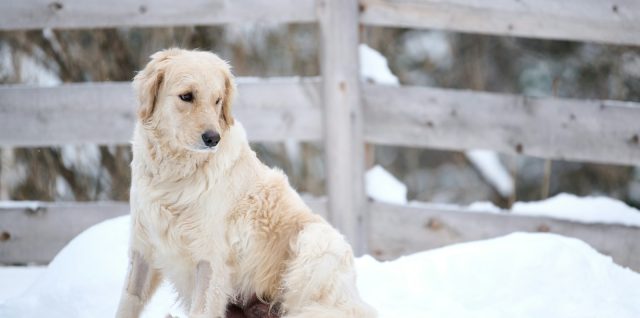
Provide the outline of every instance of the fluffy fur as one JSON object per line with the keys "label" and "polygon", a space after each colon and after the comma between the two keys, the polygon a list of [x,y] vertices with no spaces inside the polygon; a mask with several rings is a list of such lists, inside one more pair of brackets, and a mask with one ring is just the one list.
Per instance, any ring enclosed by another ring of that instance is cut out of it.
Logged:
{"label": "fluffy fur", "polygon": [[[227,302],[250,299],[253,293],[263,300],[277,305],[281,315],[288,317],[375,317],[375,312],[360,299],[356,286],[352,250],[341,235],[320,217],[312,213],[289,184],[285,174],[262,164],[250,148],[243,127],[232,118],[231,109],[235,87],[228,65],[212,53],[171,49],[156,53],[144,70],[135,77],[134,84],[139,98],[138,119],[133,140],[131,204],[132,223],[130,249],[130,267],[117,314],[118,317],[138,317],[161,280],[166,279],[172,283],[191,317],[224,317]],[[221,135],[220,143],[213,148],[204,146],[201,135],[209,129]],[[193,100],[185,103],[179,96],[192,92]]]}

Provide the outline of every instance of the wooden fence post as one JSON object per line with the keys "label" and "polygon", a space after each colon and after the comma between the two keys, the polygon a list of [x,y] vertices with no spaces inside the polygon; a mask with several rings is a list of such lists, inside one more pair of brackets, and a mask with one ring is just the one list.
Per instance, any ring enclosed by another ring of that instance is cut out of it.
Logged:
{"label": "wooden fence post", "polygon": [[363,224],[365,201],[363,178],[364,158],[363,129],[359,79],[358,38],[358,2],[354,0],[318,0],[321,44],[321,67],[323,78],[324,116],[324,135],[326,166],[326,182],[328,198],[328,218],[346,237],[352,245],[356,254],[360,256],[365,250],[365,236]]}

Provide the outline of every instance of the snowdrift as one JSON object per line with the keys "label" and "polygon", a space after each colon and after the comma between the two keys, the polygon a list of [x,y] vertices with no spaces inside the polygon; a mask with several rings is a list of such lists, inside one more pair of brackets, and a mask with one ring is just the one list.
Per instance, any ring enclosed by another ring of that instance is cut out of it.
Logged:
{"label": "snowdrift", "polygon": [[[582,317],[640,317],[640,274],[614,264],[609,257],[603,256],[581,241],[550,234],[524,234],[518,233],[495,239],[462,244],[407,256],[390,262],[379,262],[368,256],[357,259],[358,281],[362,296],[379,311],[381,317],[489,317],[493,318],[532,317]],[[35,283],[22,295],[5,301],[0,307],[0,317],[96,317],[113,317],[117,304],[127,265],[126,253],[129,229],[129,217],[125,216],[101,223],[85,231],[64,248]],[[181,314],[174,303],[174,295],[169,286],[163,285],[150,304],[144,317],[163,317],[169,312]]]}

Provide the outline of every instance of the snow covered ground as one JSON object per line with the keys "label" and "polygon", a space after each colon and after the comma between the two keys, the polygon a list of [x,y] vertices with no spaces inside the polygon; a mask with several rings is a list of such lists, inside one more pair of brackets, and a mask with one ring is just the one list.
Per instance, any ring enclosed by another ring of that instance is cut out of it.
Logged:
{"label": "snow covered ground", "polygon": [[[603,256],[581,241],[550,234],[526,234],[519,233],[495,239],[461,244],[407,256],[391,262],[378,262],[367,255],[356,260],[359,277],[359,286],[364,298],[380,311],[381,317],[628,317],[640,317],[640,274],[614,264],[609,257]],[[0,317],[112,317],[118,300],[127,264],[126,254],[128,235],[129,218],[125,216],[104,222],[86,231],[71,242],[52,262],[48,268],[0,268]],[[618,201],[607,198],[581,198],[565,193],[544,201],[515,204],[511,213],[542,215],[591,222],[621,223],[640,226],[640,212]],[[375,200],[406,205],[406,186],[381,167],[377,165],[366,173],[367,194]],[[185,317],[174,301],[175,297],[169,285],[163,285],[151,303],[144,317],[162,317],[168,312]],[[494,213],[505,212],[489,203],[483,202],[470,205],[467,210]]]}
{"label": "snow covered ground", "polygon": [[0,304],[5,300],[19,296],[26,291],[29,287],[35,283],[46,270],[46,267],[38,266],[29,267],[10,266],[6,267],[0,267]]}
{"label": "snow covered ground", "polygon": [[[529,234],[517,233],[496,239],[460,244],[407,256],[391,262],[379,262],[366,255],[356,260],[361,293],[368,302],[378,309],[381,317],[492,317],[545,317],[549,318],[594,317],[640,317],[640,274],[619,266],[581,241],[552,234]],[[60,252],[47,268],[37,267],[24,268],[0,267],[0,317],[97,317],[112,317],[117,304],[127,265],[126,253],[128,238],[129,217],[125,216],[103,222],[85,231]],[[608,222],[640,226],[640,212],[614,199],[590,197],[580,198],[566,193],[543,201],[515,204],[511,213],[541,215],[587,222]],[[381,167],[377,166],[366,173],[366,191],[372,199],[398,204],[406,204],[406,186]],[[174,301],[175,296],[170,286],[165,284],[152,300],[144,317],[163,317],[168,313],[185,317]],[[493,213],[505,212],[490,203],[480,202],[467,207],[469,212],[479,211]]]}
{"label": "snow covered ground", "polygon": [[[407,256],[391,262],[379,262],[368,256],[357,259],[358,283],[363,297],[379,311],[381,317],[489,317],[493,318],[532,317],[559,318],[610,317],[625,318],[640,317],[640,274],[614,264],[609,257],[603,256],[581,241],[550,234],[514,234],[500,238],[462,244]],[[128,237],[129,217],[123,216],[94,226],[80,235],[64,248],[37,280],[23,295],[6,299],[0,306],[0,317],[47,317],[51,318],[96,317],[112,317],[116,308],[127,265],[126,253]],[[163,317],[167,312],[181,313],[174,304],[174,296],[169,286],[164,285],[151,303],[144,317]],[[4,285],[18,282],[4,280],[6,276],[2,276]]]}

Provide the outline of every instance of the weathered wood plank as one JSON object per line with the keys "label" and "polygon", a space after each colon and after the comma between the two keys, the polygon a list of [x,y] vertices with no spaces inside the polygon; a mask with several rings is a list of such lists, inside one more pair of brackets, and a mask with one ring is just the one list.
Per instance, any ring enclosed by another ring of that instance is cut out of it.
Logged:
{"label": "weathered wood plank", "polygon": [[245,79],[239,78],[238,83],[238,95],[234,108],[234,113],[243,124],[251,141],[266,141],[271,142],[287,140],[312,141],[321,140],[323,132],[322,113],[324,107],[321,100],[321,82],[319,78],[291,78]]}
{"label": "weathered wood plank", "polygon": [[430,28],[465,32],[552,39],[559,39],[600,42],[618,44],[640,45],[640,2],[633,0],[566,0],[562,1],[550,0],[496,0],[488,1],[466,0],[361,0],[361,22],[371,25],[417,28]]}
{"label": "weathered wood plank", "polygon": [[364,145],[362,139],[362,123],[358,61],[358,3],[354,0],[319,0],[319,10],[321,45],[321,68],[323,76],[323,93],[325,109],[324,116],[324,135],[327,172],[326,182],[329,201],[329,219],[351,243],[356,254],[362,253],[364,249],[364,230],[362,220],[365,200],[363,187],[364,155]]}
{"label": "weathered wood plank", "polygon": [[327,197],[315,197],[311,195],[302,195],[302,198],[312,211],[326,219],[328,215]]}
{"label": "weathered wood plank", "polygon": [[371,254],[381,259],[392,259],[404,255],[457,243],[493,238],[516,232],[548,232],[581,239],[603,254],[611,256],[616,263],[640,272],[640,228],[611,224],[586,224],[557,219],[506,214],[479,213],[444,209],[431,204],[419,207],[401,206],[374,202],[369,204],[369,210],[371,214],[371,229],[369,243]]}
{"label": "weathered wood plank", "polygon": [[[50,146],[64,144],[93,143],[106,144],[124,144],[130,141],[135,120],[135,99],[129,83],[85,83],[81,84],[68,84],[52,87],[0,86],[0,145],[15,146]],[[238,82],[239,93],[234,106],[234,113],[245,127],[251,141],[279,141],[287,139],[306,140],[320,140],[322,132],[321,106],[319,92],[319,80],[314,78],[301,80],[280,79],[262,80],[240,78]]]}
{"label": "weathered wood plank", "polygon": [[33,263],[47,263],[74,237],[87,228],[101,221],[129,213],[128,203],[105,202],[95,203],[48,203],[40,202],[28,204],[24,207],[16,206],[12,208],[0,207],[0,235],[5,239],[0,242],[0,263],[10,264]]}
{"label": "weathered wood plank", "polygon": [[[397,87],[364,85],[365,121],[365,137],[368,142],[458,150],[480,148],[496,150],[508,154],[523,154],[546,158],[637,165],[640,161],[640,125],[640,104],[631,102],[578,100],[555,98],[534,98],[512,95],[418,87]],[[10,146],[46,146],[80,143],[121,144],[129,142],[134,121],[134,98],[128,83],[68,84],[57,87],[0,87],[0,144]],[[290,80],[280,79],[265,80],[239,79],[240,92],[234,111],[247,130],[251,141],[320,140],[322,136],[320,89],[319,79]],[[334,149],[341,136],[329,136],[330,149]],[[332,119],[325,124],[336,125],[336,120]]]}
{"label": "weathered wood plank", "polygon": [[315,9],[315,0],[274,0],[270,1],[250,0],[185,0],[181,1],[165,0],[146,1],[142,0],[114,0],[110,1],[92,0],[17,0],[15,1],[0,1],[0,30],[55,28],[57,29],[72,28],[140,27],[182,25],[202,25],[255,22],[281,23],[288,22],[312,22],[317,20]]}
{"label": "weathered wood plank", "polygon": [[640,165],[640,103],[614,101],[580,100],[557,98],[537,98],[502,94],[419,87],[400,87],[365,85],[363,89],[365,109],[365,140],[371,143],[436,148],[449,150],[488,149],[508,154],[521,154],[545,158],[633,165]]}
{"label": "weathered wood plank", "polygon": [[[458,150],[482,148],[495,150],[508,154],[523,154],[546,158],[636,165],[640,163],[640,125],[640,104],[631,102],[578,100],[555,98],[533,98],[511,95],[417,87],[394,87],[364,85],[365,113],[365,137],[368,142]],[[134,122],[133,95],[128,83],[101,83],[97,84],[68,84],[57,87],[0,87],[0,144],[10,146],[46,146],[79,143],[121,144],[129,141]],[[300,140],[320,140],[322,136],[320,85],[318,79],[292,80],[269,80],[239,79],[240,92],[235,108],[236,115],[244,124],[252,141],[280,141],[288,138]],[[329,137],[330,149],[335,149],[338,136]],[[326,124],[335,125],[334,121],[328,120]]]}
{"label": "weathered wood plank", "polygon": [[[129,213],[128,203],[122,202],[61,203],[57,202],[13,202],[10,206],[0,200],[0,264],[16,264],[35,263],[46,264],[72,239],[87,228],[102,221]],[[326,218],[326,199],[307,196],[302,197],[313,211]]]}
{"label": "weathered wood plank", "polygon": [[132,135],[135,118],[134,108],[135,103],[133,93],[129,83],[101,83],[99,84],[67,84],[56,87],[7,86],[0,88],[0,144],[8,146],[49,146],[79,143],[121,144],[128,143]]}
{"label": "weathered wood plank", "polygon": [[[640,228],[609,224],[587,224],[548,218],[501,214],[480,213],[446,209],[433,205],[414,207],[400,206],[374,202],[369,204],[370,218],[369,251],[375,256],[382,259],[392,259],[399,256],[456,243],[497,237],[515,232],[549,232],[578,238],[586,242],[604,254],[609,255],[618,263],[640,271]],[[87,228],[104,220],[128,213],[128,204],[121,202],[67,203],[50,203],[38,202],[10,207],[3,205],[0,209],[0,264],[37,263],[46,264],[74,237]],[[326,216],[327,202],[325,198],[304,197],[305,202],[318,214]]]}

